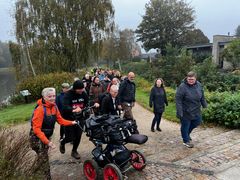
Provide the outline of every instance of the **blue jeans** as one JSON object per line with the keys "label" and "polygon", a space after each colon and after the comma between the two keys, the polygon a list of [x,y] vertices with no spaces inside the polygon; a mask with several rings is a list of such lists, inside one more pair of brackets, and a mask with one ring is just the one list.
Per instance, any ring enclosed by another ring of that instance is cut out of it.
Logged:
{"label": "blue jeans", "polygon": [[179,119],[181,120],[181,132],[182,138],[184,143],[186,143],[190,141],[190,135],[193,129],[197,127],[197,126],[201,124],[202,120],[202,117],[201,116],[197,116],[195,119],[191,120],[190,120],[183,118]]}
{"label": "blue jeans", "polygon": [[157,112],[153,114],[155,115],[152,121],[151,129],[154,130],[155,125],[157,122],[157,128],[160,128],[160,124],[162,115],[162,113],[157,113]]}

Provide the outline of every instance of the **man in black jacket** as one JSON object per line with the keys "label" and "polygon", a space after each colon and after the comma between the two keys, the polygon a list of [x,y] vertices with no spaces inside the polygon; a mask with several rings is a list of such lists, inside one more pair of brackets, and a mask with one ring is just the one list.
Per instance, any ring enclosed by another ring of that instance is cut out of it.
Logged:
{"label": "man in black jacket", "polygon": [[136,87],[134,82],[135,76],[136,75],[132,72],[130,72],[129,71],[128,76],[125,80],[124,79],[120,85],[119,92],[119,96],[122,107],[124,111],[124,115],[123,116],[124,118],[133,119],[132,108],[135,104],[135,99]]}
{"label": "man in black jacket", "polygon": [[176,101],[177,117],[180,119],[181,123],[181,133],[183,141],[183,145],[184,145],[189,148],[193,148],[194,146],[191,142],[192,140],[190,136],[191,133],[193,129],[197,127],[201,123],[202,119],[201,114],[201,106],[206,109],[207,105],[204,95],[204,92],[202,87],[200,83],[196,79],[196,74],[193,72],[189,72],[184,80],[177,89],[176,96]]}
{"label": "man in black jacket", "polygon": [[122,109],[121,108],[120,101],[119,103],[119,98],[117,97],[118,93],[118,86],[116,85],[112,85],[110,89],[110,92],[105,94],[101,102],[100,109],[101,109],[101,113],[104,114],[115,115],[119,115],[118,110]]}
{"label": "man in black jacket", "polygon": [[[62,116],[67,119],[71,120],[75,120],[76,119],[74,115],[74,113],[79,113],[88,105],[89,101],[88,97],[85,91],[83,82],[79,80],[78,80],[74,82],[73,87],[72,89],[67,92],[64,96],[63,101],[63,112]],[[77,126],[65,127],[65,136],[60,142],[60,151],[61,153],[65,153],[65,143],[67,143],[73,141],[73,146],[71,156],[77,159],[80,159],[80,155],[77,151],[77,149],[80,143],[82,133],[82,129],[79,126],[75,125]]]}

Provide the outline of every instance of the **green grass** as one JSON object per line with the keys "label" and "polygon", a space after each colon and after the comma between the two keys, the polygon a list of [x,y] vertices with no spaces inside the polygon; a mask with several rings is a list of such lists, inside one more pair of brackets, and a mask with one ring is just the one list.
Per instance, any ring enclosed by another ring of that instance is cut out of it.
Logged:
{"label": "green grass", "polygon": [[36,104],[34,103],[30,104],[25,104],[13,106],[10,106],[6,108],[0,110],[0,125],[3,126],[7,126],[9,125],[21,123],[27,121],[31,118],[33,110]]}
{"label": "green grass", "polygon": [[[145,92],[139,88],[137,89],[136,98],[137,102],[145,108],[151,111],[152,111],[152,108],[149,107],[149,96],[150,94]],[[180,122],[179,121],[176,117],[176,108],[175,103],[169,102],[168,106],[165,108],[165,112],[163,113],[163,117],[168,120],[176,122]]]}

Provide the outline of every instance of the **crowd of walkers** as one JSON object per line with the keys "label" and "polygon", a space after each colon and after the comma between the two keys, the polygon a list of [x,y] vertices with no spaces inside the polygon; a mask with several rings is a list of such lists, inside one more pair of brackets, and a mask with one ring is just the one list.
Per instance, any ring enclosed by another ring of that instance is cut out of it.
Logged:
{"label": "crowd of walkers", "polygon": [[[77,150],[81,140],[82,130],[77,124],[76,119],[76,115],[81,112],[85,107],[92,106],[94,115],[110,114],[111,115],[120,115],[124,118],[130,119],[134,119],[132,109],[134,107],[135,103],[136,86],[134,82],[135,76],[134,72],[130,72],[125,76],[121,76],[121,72],[114,70],[109,70],[99,69],[95,68],[91,73],[87,72],[82,78],[74,78],[74,81],[72,85],[65,82],[62,85],[62,91],[56,98],[56,92],[54,88],[45,88],[42,92],[42,98],[38,100],[38,104],[34,111],[31,123],[31,130],[30,134],[32,149],[37,153],[40,165],[45,168],[43,171],[47,179],[51,179],[48,157],[48,150],[56,147],[51,141],[51,137],[53,133],[55,122],[57,122],[61,125],[60,132],[60,144],[59,149],[62,154],[65,153],[65,143],[72,143],[72,149],[71,156],[76,159],[80,159],[80,155]],[[181,124],[181,133],[184,145],[189,148],[193,148],[192,140],[190,136],[192,130],[198,126],[201,122],[201,107],[207,107],[202,86],[196,79],[196,74],[193,72],[189,72],[186,77],[178,88],[176,94],[176,102],[177,116],[180,120]],[[164,86],[164,80],[158,77],[155,81],[150,93],[149,102],[149,106],[153,107],[154,117],[152,121],[150,129],[152,132],[161,131],[160,124],[163,112],[168,104],[167,95]],[[85,122],[80,119],[80,123]]]}

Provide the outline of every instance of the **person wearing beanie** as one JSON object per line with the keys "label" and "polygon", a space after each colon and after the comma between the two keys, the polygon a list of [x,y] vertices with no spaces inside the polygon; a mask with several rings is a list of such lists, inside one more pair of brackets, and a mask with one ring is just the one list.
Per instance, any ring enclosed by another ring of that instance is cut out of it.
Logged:
{"label": "person wearing beanie", "polygon": [[[56,97],[56,104],[59,110],[61,115],[64,113],[62,111],[63,107],[63,102],[64,94],[68,91],[70,87],[69,83],[62,83],[61,87],[62,89],[61,93]],[[64,128],[65,128],[64,126],[60,126],[60,140],[63,139],[64,135]]]}
{"label": "person wearing beanie", "polygon": [[[78,80],[73,83],[73,87],[66,93],[65,94],[63,100],[63,106],[62,115],[63,117],[73,121],[75,120],[74,112],[78,113],[88,105],[89,101],[88,96],[85,91],[83,82],[80,80]],[[82,130],[78,125],[70,127],[65,127],[65,137],[60,141],[60,145],[59,149],[62,154],[65,153],[65,144],[71,142],[73,142],[73,146],[71,156],[75,158],[76,159],[80,159],[80,156],[77,150],[80,143],[81,138],[82,134]]]}

